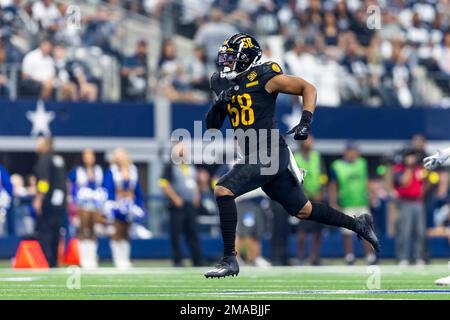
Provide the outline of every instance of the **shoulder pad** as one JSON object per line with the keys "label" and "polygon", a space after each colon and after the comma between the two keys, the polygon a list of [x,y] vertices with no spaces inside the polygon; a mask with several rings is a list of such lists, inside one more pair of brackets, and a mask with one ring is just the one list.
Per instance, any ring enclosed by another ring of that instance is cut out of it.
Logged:
{"label": "shoulder pad", "polygon": [[283,72],[281,68],[278,63],[271,61],[269,61],[263,64],[262,63],[263,71],[266,72],[270,72],[278,74],[282,74]]}
{"label": "shoulder pad", "polygon": [[259,65],[256,69],[255,67],[255,71],[258,75],[259,83],[263,88],[267,82],[272,78],[275,76],[283,73],[281,68],[277,63],[270,61]]}

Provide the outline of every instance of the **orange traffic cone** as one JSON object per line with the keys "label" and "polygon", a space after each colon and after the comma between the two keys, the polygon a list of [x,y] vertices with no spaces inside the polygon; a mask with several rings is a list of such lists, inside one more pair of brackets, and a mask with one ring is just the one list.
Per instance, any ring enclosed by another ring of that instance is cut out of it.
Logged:
{"label": "orange traffic cone", "polygon": [[14,268],[41,268],[48,269],[48,263],[42,250],[37,240],[24,240],[20,242],[19,247],[16,254],[13,265]]}
{"label": "orange traffic cone", "polygon": [[63,266],[65,263],[65,255],[64,257],[65,249],[65,239],[63,238],[61,238],[59,242],[58,249],[58,266]]}
{"label": "orange traffic cone", "polygon": [[64,263],[67,265],[80,265],[80,263],[79,242],[77,238],[72,238],[69,242],[65,255],[64,259]]}

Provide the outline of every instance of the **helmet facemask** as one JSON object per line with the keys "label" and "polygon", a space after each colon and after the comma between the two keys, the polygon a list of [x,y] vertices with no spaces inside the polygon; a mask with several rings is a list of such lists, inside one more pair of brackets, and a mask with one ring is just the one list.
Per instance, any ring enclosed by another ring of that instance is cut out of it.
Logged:
{"label": "helmet facemask", "polygon": [[217,65],[219,69],[221,77],[231,80],[237,77],[241,73],[249,69],[254,64],[252,63],[249,64],[249,58],[242,52],[238,53],[234,52],[231,48],[231,50],[224,45],[219,51],[217,59]]}

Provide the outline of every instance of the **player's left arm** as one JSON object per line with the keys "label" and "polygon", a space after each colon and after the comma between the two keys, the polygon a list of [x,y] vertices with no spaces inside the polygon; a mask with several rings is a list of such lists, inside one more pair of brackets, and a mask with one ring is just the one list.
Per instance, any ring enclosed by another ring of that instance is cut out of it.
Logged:
{"label": "player's left arm", "polygon": [[300,123],[289,131],[286,133],[289,134],[295,133],[294,140],[306,140],[309,133],[313,114],[316,108],[317,94],[316,88],[311,84],[305,80],[299,77],[284,74],[280,74],[268,80],[265,86],[265,90],[270,93],[275,92],[301,96],[303,100],[303,108],[302,117]]}

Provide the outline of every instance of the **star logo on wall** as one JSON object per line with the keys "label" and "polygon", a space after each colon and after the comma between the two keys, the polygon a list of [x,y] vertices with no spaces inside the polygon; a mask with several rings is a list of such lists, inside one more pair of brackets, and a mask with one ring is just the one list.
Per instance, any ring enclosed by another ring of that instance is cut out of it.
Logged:
{"label": "star logo on wall", "polygon": [[46,111],[44,103],[41,99],[37,102],[36,111],[29,111],[25,114],[27,118],[32,124],[31,136],[37,136],[41,135],[46,136],[51,136],[50,126],[50,122],[54,120],[56,114],[52,111]]}

